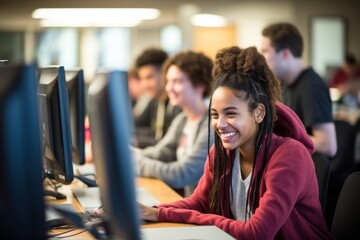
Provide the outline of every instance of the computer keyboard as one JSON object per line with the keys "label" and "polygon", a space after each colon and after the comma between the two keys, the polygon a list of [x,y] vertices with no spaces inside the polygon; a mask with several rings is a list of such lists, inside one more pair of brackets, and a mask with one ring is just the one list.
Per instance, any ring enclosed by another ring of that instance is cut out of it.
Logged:
{"label": "computer keyboard", "polygon": [[[77,212],[76,211],[72,204],[60,204],[52,206],[65,211],[70,212],[75,216],[72,217],[76,218],[75,217],[81,220],[82,224],[96,223],[102,221],[102,216],[103,215],[94,213],[93,211]],[[70,219],[65,219],[65,217],[54,209],[52,208],[46,208],[45,214],[46,220],[46,225],[47,229],[50,229],[56,227],[67,225],[72,225]]]}
{"label": "computer keyboard", "polygon": [[[100,192],[98,187],[88,187],[90,188],[86,188],[72,189],[72,192],[75,197],[84,211],[89,211],[99,209],[102,205],[100,197]],[[145,189],[141,187],[136,187],[136,196],[137,202],[147,206],[155,206],[160,204],[159,200],[157,199]]]}
{"label": "computer keyboard", "polygon": [[78,215],[81,219],[84,225],[85,224],[90,223],[90,222],[93,223],[102,221],[102,217],[101,214],[96,214],[91,211],[87,211],[79,213],[78,214]]}

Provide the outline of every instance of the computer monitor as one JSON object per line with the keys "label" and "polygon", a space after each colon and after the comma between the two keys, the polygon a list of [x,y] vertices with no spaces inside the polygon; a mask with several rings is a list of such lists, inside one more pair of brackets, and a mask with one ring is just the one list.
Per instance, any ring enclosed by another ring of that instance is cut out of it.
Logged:
{"label": "computer monitor", "polygon": [[84,77],[82,69],[68,69],[65,70],[67,90],[68,90],[69,104],[69,111],[71,132],[72,142],[72,157],[73,163],[80,165],[85,164],[85,157],[84,136],[85,132],[84,127],[85,116],[84,91]]}
{"label": "computer monitor", "polygon": [[92,142],[93,155],[97,178],[97,180],[100,190],[103,207],[109,228],[108,234],[112,237],[117,237],[121,239],[130,239],[135,240],[140,239],[140,235],[139,224],[140,220],[138,215],[135,194],[134,174],[132,156],[130,151],[131,129],[131,114],[128,114],[127,108],[130,103],[126,93],[127,90],[126,85],[127,77],[125,72],[119,71],[113,71],[106,73],[97,73],[89,88],[89,117]]}
{"label": "computer monitor", "polygon": [[37,67],[33,64],[8,64],[0,66],[0,180],[0,239],[45,239],[44,208],[42,176],[41,142],[37,93],[37,82],[36,73]]}
{"label": "computer monitor", "polygon": [[72,146],[70,125],[69,116],[69,111],[68,96],[67,92],[64,67],[60,66],[54,66],[52,67],[40,68],[39,73],[39,82],[38,91],[41,107],[43,138],[43,158],[46,177],[55,180],[59,183],[65,184],[69,184],[72,182],[74,177],[72,161]]}

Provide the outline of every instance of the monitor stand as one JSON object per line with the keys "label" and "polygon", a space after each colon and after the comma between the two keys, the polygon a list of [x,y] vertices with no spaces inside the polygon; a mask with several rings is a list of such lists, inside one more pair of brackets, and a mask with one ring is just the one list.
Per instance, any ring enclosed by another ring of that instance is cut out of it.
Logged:
{"label": "monitor stand", "polygon": [[54,190],[44,190],[44,196],[49,196],[54,197],[58,200],[62,200],[67,198],[68,197],[64,194]]}
{"label": "monitor stand", "polygon": [[52,190],[44,189],[44,196],[49,196],[54,197],[58,200],[62,200],[67,198],[68,197],[64,194],[57,191],[57,189],[60,187],[55,184],[57,183],[54,183],[50,175],[46,172],[44,172],[43,179],[44,182],[46,178],[48,178],[50,183],[49,186],[54,189]]}

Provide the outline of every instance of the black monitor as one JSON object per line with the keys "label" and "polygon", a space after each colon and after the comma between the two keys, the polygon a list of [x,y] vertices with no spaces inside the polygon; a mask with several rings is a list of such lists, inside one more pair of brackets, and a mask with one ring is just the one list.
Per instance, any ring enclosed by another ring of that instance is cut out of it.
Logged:
{"label": "black monitor", "polygon": [[43,138],[43,158],[46,177],[55,180],[59,183],[66,184],[70,184],[73,180],[74,177],[72,161],[72,148],[71,133],[69,117],[69,108],[64,67],[60,66],[56,66],[52,67],[40,68],[39,73],[39,82],[38,91],[41,107]]}
{"label": "black monitor", "polygon": [[44,208],[42,177],[42,167],[41,142],[38,105],[37,96],[37,89],[36,66],[32,64],[26,65],[18,65],[9,64],[0,66],[0,239],[45,239]]}
{"label": "black monitor", "polygon": [[66,83],[68,92],[69,102],[69,111],[71,131],[72,143],[72,157],[73,163],[80,165],[85,163],[84,133],[85,135],[84,124],[85,119],[84,88],[84,77],[82,69],[68,69],[65,71],[66,79]]}
{"label": "black monitor", "polygon": [[138,215],[135,194],[134,174],[132,156],[130,150],[131,131],[132,127],[131,120],[131,114],[128,114],[128,106],[130,102],[127,96],[127,90],[126,86],[127,76],[126,72],[118,71],[113,71],[106,73],[97,73],[89,88],[89,117],[92,140],[93,157],[96,170],[97,180],[100,190],[105,215],[109,228],[108,236],[123,239],[128,239],[135,240],[140,239],[140,235],[139,224],[140,220]]}

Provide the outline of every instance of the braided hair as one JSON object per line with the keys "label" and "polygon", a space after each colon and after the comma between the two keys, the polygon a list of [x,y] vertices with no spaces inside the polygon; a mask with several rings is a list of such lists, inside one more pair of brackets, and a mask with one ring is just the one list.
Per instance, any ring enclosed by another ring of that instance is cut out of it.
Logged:
{"label": "braided hair", "polygon": [[[259,204],[259,191],[264,169],[267,163],[266,157],[271,143],[271,136],[276,118],[276,110],[275,105],[276,101],[280,99],[280,88],[278,83],[268,66],[264,57],[257,51],[255,47],[251,47],[244,49],[234,46],[217,51],[213,73],[214,81],[212,87],[212,95],[217,88],[222,87],[226,87],[232,90],[235,94],[243,99],[248,101],[248,106],[250,113],[254,110],[261,104],[265,105],[266,114],[257,131],[255,139],[253,169],[255,169],[256,164],[256,156],[261,145],[264,144],[265,150],[264,159],[260,163],[259,171],[256,175],[252,174],[250,184],[250,191],[248,191],[246,206],[250,206],[250,211],[254,213]],[[226,170],[232,167],[231,157],[236,150],[231,150],[229,154],[223,146],[220,137],[214,133],[215,154],[214,155],[214,172],[213,183],[209,198],[209,209],[211,213],[223,215],[222,211],[224,203],[220,201],[222,192],[220,191],[229,185],[226,181],[232,181],[230,176],[230,180],[225,178],[222,187],[220,179],[226,174]],[[211,100],[210,98],[209,115],[209,119],[211,119]],[[251,216],[246,207],[246,217]]]}

